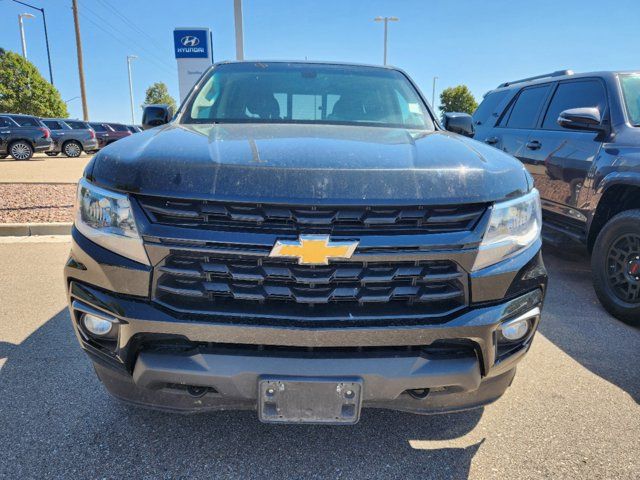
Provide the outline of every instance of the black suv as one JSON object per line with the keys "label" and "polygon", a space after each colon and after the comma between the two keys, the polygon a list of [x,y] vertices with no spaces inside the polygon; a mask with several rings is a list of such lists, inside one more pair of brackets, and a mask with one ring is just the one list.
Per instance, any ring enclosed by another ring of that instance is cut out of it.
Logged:
{"label": "black suv", "polygon": [[566,240],[576,241],[586,245],[591,253],[594,287],[601,302],[610,313],[625,321],[640,325],[640,73],[606,72],[576,74],[567,70],[506,83],[487,93],[473,116],[475,138],[515,156],[522,161],[534,178],[542,199],[544,224],[543,237],[553,243],[567,245]]}
{"label": "black suv", "polygon": [[0,159],[5,158],[10,154],[14,160],[30,160],[35,152],[49,152],[53,147],[53,143],[50,130],[42,124],[40,120],[35,117],[23,115],[0,113]]}
{"label": "black suv", "polygon": [[512,381],[517,364],[527,352],[538,325],[547,277],[540,253],[541,205],[530,175],[516,159],[476,141],[442,130],[419,90],[403,72],[392,68],[318,63],[236,62],[217,64],[206,72],[173,119],[167,107],[146,106],[143,125],[165,124],[110,144],[93,157],[79,183],[72,250],[64,271],[72,322],[81,345],[93,361],[98,375],[112,395],[135,404],[180,411],[241,408],[257,409],[261,420],[268,422],[354,423],[362,406],[431,413],[479,407],[498,398]]}
{"label": "black suv", "polygon": [[73,128],[62,119],[43,118],[41,120],[51,131],[54,142],[54,148],[45,154],[52,156],[56,156],[62,152],[65,156],[73,158],[79,157],[83,151],[88,152],[92,152],[98,149],[98,143],[94,130],[87,126],[84,128]]}

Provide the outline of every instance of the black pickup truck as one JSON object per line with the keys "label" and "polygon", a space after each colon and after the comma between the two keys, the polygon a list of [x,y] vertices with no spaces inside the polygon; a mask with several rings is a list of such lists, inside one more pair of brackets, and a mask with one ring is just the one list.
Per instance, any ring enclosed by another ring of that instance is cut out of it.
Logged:
{"label": "black pickup truck", "polygon": [[80,344],[93,361],[98,376],[113,395],[133,404],[180,412],[249,408],[264,422],[355,423],[363,406],[426,413],[446,412],[478,407],[498,399],[511,383],[517,364],[529,349],[539,322],[547,278],[541,255],[541,215],[539,197],[530,175],[518,160],[484,144],[443,130],[421,93],[403,72],[394,68],[306,62],[235,62],[218,64],[206,72],[173,118],[165,106],[148,106],[144,113],[144,127],[160,125],[107,146],[91,159],[79,184],[72,250],[64,271],[71,317]]}
{"label": "black pickup truck", "polygon": [[0,113],[0,160],[10,155],[15,160],[30,160],[35,152],[49,152],[53,147],[53,141],[51,137],[51,132],[36,117],[21,115]]}
{"label": "black pickup truck", "polygon": [[[585,245],[591,253],[593,282],[597,294],[604,307],[613,315],[632,324],[640,325],[640,72],[600,72],[576,74],[566,70],[504,83],[487,93],[473,116],[475,138],[500,149],[520,159],[535,179],[535,185],[541,194],[544,220],[543,237],[548,241],[569,249],[574,241]],[[462,124],[463,118],[455,116],[457,122]]]}

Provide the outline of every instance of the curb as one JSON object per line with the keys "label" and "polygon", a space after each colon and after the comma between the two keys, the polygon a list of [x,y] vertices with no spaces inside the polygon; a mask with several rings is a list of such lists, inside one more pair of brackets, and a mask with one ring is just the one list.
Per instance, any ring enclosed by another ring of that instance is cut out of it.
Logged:
{"label": "curb", "polygon": [[70,235],[71,232],[72,222],[54,222],[50,223],[14,223],[0,224],[0,237],[5,236],[24,236],[47,235]]}

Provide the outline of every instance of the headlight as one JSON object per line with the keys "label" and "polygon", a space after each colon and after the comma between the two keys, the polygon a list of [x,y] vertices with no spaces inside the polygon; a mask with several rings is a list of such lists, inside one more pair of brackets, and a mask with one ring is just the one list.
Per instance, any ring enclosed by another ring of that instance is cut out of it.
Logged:
{"label": "headlight", "polygon": [[487,267],[516,254],[533,244],[540,237],[542,219],[539,192],[534,188],[531,192],[519,198],[512,200],[495,204],[492,209],[490,220],[473,267],[474,271]]}
{"label": "headlight", "polygon": [[83,178],[78,184],[75,226],[81,233],[95,243],[123,256],[144,264],[150,264],[136,225],[128,196],[96,187]]}

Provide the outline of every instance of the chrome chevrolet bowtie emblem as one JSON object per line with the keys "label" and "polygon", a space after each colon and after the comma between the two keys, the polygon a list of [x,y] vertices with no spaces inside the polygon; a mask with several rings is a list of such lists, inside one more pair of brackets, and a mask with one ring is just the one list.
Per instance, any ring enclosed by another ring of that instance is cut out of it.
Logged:
{"label": "chrome chevrolet bowtie emblem", "polygon": [[327,265],[330,259],[347,259],[351,257],[358,245],[359,241],[332,241],[328,235],[302,235],[296,240],[277,240],[269,255],[271,257],[290,257],[297,258],[300,265]]}

